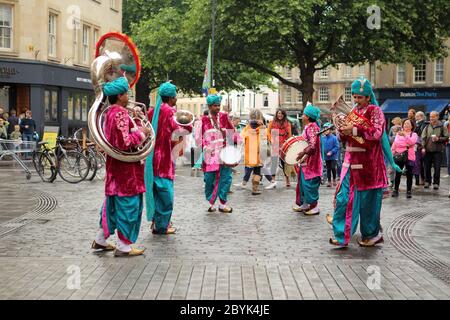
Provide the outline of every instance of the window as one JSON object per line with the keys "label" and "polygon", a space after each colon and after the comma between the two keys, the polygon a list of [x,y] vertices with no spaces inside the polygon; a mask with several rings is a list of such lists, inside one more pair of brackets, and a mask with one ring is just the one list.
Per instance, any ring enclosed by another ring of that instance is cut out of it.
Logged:
{"label": "window", "polygon": [[76,95],[75,102],[75,120],[81,120],[81,97],[80,95]]}
{"label": "window", "polygon": [[360,65],[359,68],[359,75],[361,76],[365,76],[365,65]]}
{"label": "window", "polygon": [[51,57],[56,57],[56,39],[57,33],[56,35],[57,29],[56,31],[57,25],[57,15],[50,13],[49,16],[49,28],[48,51],[48,55]]}
{"label": "window", "polygon": [[352,87],[345,87],[344,96],[344,100],[348,102],[351,102],[352,97],[351,88]]}
{"label": "window", "polygon": [[292,69],[288,67],[287,66],[285,70],[286,76],[287,79],[291,79],[292,77]]}
{"label": "window", "polygon": [[84,64],[88,64],[89,63],[90,55],[90,51],[89,36],[91,27],[84,25],[83,28],[83,62]]}
{"label": "window", "polygon": [[87,103],[88,103],[88,99],[87,95],[83,95],[82,100],[82,116],[81,120],[83,121],[87,121],[87,112],[88,108]]}
{"label": "window", "polygon": [[352,76],[352,68],[351,66],[347,66],[346,64],[344,71],[344,77],[347,78],[351,78]]}
{"label": "window", "polygon": [[297,98],[299,103],[302,103],[303,101],[303,95],[301,91],[297,91]]}
{"label": "window", "polygon": [[4,4],[0,4],[0,49],[13,49],[12,43],[13,35],[13,9],[11,5]]}
{"label": "window", "polygon": [[96,45],[99,39],[99,33],[100,35],[99,29],[94,29],[93,34],[93,43],[94,51],[96,46]]}
{"label": "window", "polygon": [[398,64],[397,67],[397,84],[404,84],[406,80],[406,71],[405,64]]}
{"label": "window", "polygon": [[73,37],[73,59],[75,63],[78,63],[79,61],[79,37],[80,21],[77,21],[75,18],[73,21],[74,28],[73,31],[74,32]]}
{"label": "window", "polygon": [[73,120],[74,116],[74,99],[72,94],[70,94],[68,100],[68,120]]}
{"label": "window", "polygon": [[285,102],[287,103],[291,103],[292,99],[291,94],[291,88],[287,86],[285,86]]}
{"label": "window", "polygon": [[418,63],[418,64],[414,66],[414,82],[417,83],[424,83],[426,80],[426,61],[425,59],[421,59]]}
{"label": "window", "polygon": [[322,69],[320,70],[319,75],[320,78],[328,78],[329,76],[329,67],[328,67],[324,69]]}
{"label": "window", "polygon": [[435,62],[435,77],[434,81],[437,83],[442,83],[444,80],[444,60],[442,57],[441,59],[437,59]]}
{"label": "window", "polygon": [[45,121],[57,121],[58,119],[58,92],[59,91],[55,90],[48,89],[44,91],[44,117]]}
{"label": "window", "polygon": [[319,90],[319,101],[322,102],[329,102],[330,98],[329,93],[329,88],[327,87],[321,87]]}
{"label": "window", "polygon": [[263,96],[263,107],[269,107],[269,98],[267,93],[264,93]]}

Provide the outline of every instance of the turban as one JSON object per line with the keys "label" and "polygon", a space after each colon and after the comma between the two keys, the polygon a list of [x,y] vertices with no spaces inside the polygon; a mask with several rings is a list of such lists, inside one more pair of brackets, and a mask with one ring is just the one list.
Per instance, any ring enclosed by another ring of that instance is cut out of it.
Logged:
{"label": "turban", "polygon": [[375,97],[375,95],[373,91],[372,85],[369,80],[364,77],[361,77],[357,79],[352,83],[351,90],[352,94],[354,94],[364,96],[370,96],[371,103],[375,105],[379,105]]}
{"label": "turban", "polygon": [[127,93],[129,89],[129,85],[127,79],[124,77],[120,77],[113,81],[105,83],[103,86],[103,93],[107,96],[112,96]]}
{"label": "turban", "polygon": [[328,122],[324,124],[323,127],[324,128],[329,128],[333,126],[330,122]]}
{"label": "turban", "polygon": [[207,99],[207,103],[209,106],[212,105],[220,105],[222,99],[221,96],[217,95],[208,95]]}
{"label": "turban", "polygon": [[316,107],[311,104],[308,104],[304,110],[304,112],[303,113],[309,117],[315,120],[318,120],[320,117],[320,109]]}
{"label": "turban", "polygon": [[170,98],[176,97],[177,93],[177,91],[176,93],[177,88],[176,86],[169,82],[166,82],[162,84],[159,89],[159,95],[162,97],[172,97]]}

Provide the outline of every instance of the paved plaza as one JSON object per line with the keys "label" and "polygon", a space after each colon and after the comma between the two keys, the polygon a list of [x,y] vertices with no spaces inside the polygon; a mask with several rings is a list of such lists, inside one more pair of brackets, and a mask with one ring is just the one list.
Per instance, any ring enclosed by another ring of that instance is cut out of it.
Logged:
{"label": "paved plaza", "polygon": [[[114,258],[112,253],[93,253],[90,246],[98,228],[99,211],[102,201],[103,181],[85,182],[75,185],[67,184],[58,178],[53,184],[42,183],[35,173],[28,182],[18,168],[0,167],[0,299],[212,299],[226,300],[233,299],[443,299],[450,299],[450,205],[448,181],[443,179],[440,191],[413,189],[413,199],[406,199],[403,185],[398,199],[388,198],[383,201],[382,220],[385,244],[371,248],[360,248],[357,243],[359,232],[353,238],[349,247],[343,250],[332,246],[327,242],[333,231],[324,218],[326,213],[332,213],[333,188],[320,187],[320,215],[309,217],[291,211],[296,188],[286,189],[280,180],[276,190],[265,190],[261,196],[251,196],[251,190],[233,187],[234,193],[230,195],[230,203],[234,210],[232,214],[206,213],[207,205],[204,199],[202,175],[191,177],[190,168],[184,167],[177,171],[173,224],[180,228],[176,235],[152,235],[149,231],[149,224],[144,217],[137,245],[146,247],[145,256],[130,258]],[[240,174],[234,175],[234,183],[240,182],[243,168],[239,168]]]}

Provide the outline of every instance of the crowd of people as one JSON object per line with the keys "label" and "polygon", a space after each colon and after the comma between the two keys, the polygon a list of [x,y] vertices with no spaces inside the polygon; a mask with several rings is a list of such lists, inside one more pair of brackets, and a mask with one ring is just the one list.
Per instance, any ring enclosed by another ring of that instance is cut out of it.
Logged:
{"label": "crowd of people", "polygon": [[5,110],[0,106],[0,139],[7,139],[16,140],[31,141],[36,140],[36,132],[37,128],[36,123],[34,119],[32,119],[32,112],[27,109],[26,112],[22,113],[17,117],[16,110],[11,110],[10,113],[3,111]]}

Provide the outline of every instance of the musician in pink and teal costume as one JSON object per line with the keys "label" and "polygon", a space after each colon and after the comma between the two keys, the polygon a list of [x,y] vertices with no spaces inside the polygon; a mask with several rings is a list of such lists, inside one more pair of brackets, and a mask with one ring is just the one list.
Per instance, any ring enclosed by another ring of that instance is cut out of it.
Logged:
{"label": "musician in pink and teal costume", "polygon": [[[131,244],[135,243],[138,237],[140,228],[143,208],[143,195],[145,191],[144,176],[144,165],[140,162],[123,162],[107,155],[106,162],[105,199],[100,214],[100,229],[92,245],[92,249],[107,251],[114,250],[114,256],[137,256],[143,253],[144,249],[131,248]],[[106,139],[111,145],[120,150],[126,151],[141,144],[149,132],[147,128],[134,127],[126,107],[128,103],[128,93],[129,87],[126,79],[122,77],[103,85],[103,94],[108,97],[111,106],[107,112],[103,128]],[[117,230],[118,248],[105,242]]]}
{"label": "musician in pink and teal costume", "polygon": [[318,206],[319,194],[319,190],[323,168],[322,167],[321,144],[320,138],[318,135],[320,128],[317,123],[320,119],[320,109],[309,103],[304,110],[302,118],[302,121],[305,126],[303,131],[302,136],[308,143],[308,147],[298,154],[297,161],[306,156],[306,160],[301,163],[298,178],[296,193],[296,204],[292,209],[297,212],[302,212],[306,215],[316,215],[320,213]]}
{"label": "musician in pink and teal costume", "polygon": [[174,119],[174,115],[176,111],[175,107],[177,100],[176,86],[169,82],[166,82],[159,87],[156,106],[148,112],[148,118],[152,121],[152,125],[156,137],[154,150],[146,160],[145,177],[145,182],[147,190],[146,195],[146,206],[147,220],[152,223],[152,234],[172,234],[176,233],[176,228],[172,226],[171,221],[173,211],[174,195],[174,180],[175,176],[174,157],[172,137],[175,131],[183,130],[192,131],[192,126],[185,126],[181,128]]}
{"label": "musician in pink and teal costume", "polygon": [[[228,199],[228,192],[231,186],[232,180],[232,168],[221,163],[220,154],[220,150],[226,145],[232,145],[240,142],[239,136],[236,131],[227,114],[220,111],[221,97],[218,95],[208,95],[207,100],[209,111],[208,115],[202,117],[202,126],[196,138],[198,145],[202,145],[204,157],[202,167],[204,172],[205,196],[209,204],[208,212],[212,212],[216,211],[215,204],[219,198],[219,211],[225,213],[230,213],[234,210],[227,205]],[[227,137],[231,136],[234,141],[227,141]]]}
{"label": "musician in pink and teal costume", "polygon": [[[349,124],[342,124],[338,131],[340,138],[347,143],[341,175],[341,181],[338,186],[335,201],[335,209],[333,217],[333,228],[334,238],[330,238],[330,243],[339,246],[347,246],[356,230],[360,218],[360,230],[362,237],[359,241],[360,246],[373,246],[384,241],[380,229],[380,216],[382,204],[383,190],[387,185],[386,168],[383,151],[383,143],[385,139],[385,117],[377,102],[370,82],[362,77],[352,82],[352,95],[356,105],[354,110],[358,115],[367,119],[369,126]],[[363,143],[358,142],[355,138],[363,138]],[[385,156],[389,157],[390,152]]]}

